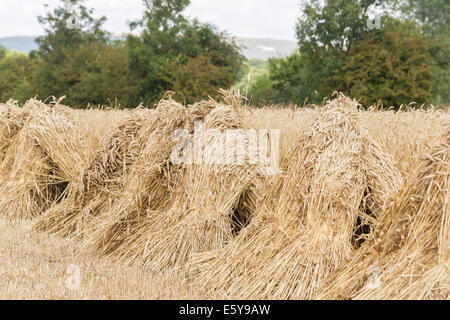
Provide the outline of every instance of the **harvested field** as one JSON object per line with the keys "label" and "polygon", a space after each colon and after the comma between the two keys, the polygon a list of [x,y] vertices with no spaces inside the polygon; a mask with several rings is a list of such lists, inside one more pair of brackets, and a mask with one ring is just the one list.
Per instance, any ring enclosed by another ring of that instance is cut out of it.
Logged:
{"label": "harvested field", "polygon": [[[8,103],[0,106],[0,224],[2,235],[11,233],[0,246],[2,298],[65,298],[144,299],[165,298],[316,299],[450,299],[450,112],[446,110],[363,110],[356,101],[341,95],[318,106],[296,109],[248,108],[235,91],[222,91],[221,99],[204,101],[188,106],[177,103],[168,95],[155,109],[115,110],[72,110],[56,101],[49,105],[32,99],[23,106]],[[71,265],[81,272],[80,279],[74,287],[60,279]],[[53,272],[57,280],[40,285]]]}

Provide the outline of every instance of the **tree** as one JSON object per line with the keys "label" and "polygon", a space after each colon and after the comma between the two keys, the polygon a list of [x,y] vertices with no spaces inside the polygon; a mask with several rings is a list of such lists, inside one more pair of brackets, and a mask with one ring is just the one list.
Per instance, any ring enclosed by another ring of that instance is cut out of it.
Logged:
{"label": "tree", "polygon": [[[107,18],[103,16],[97,19],[93,17],[94,9],[89,9],[83,5],[87,0],[61,0],[61,5],[55,8],[52,12],[47,12],[46,16],[38,16],[38,21],[44,28],[46,35],[37,38],[36,41],[39,47],[39,53],[46,59],[56,63],[61,62],[64,58],[64,51],[70,48],[77,48],[79,45],[90,42],[106,42],[109,35],[102,27]],[[77,23],[73,26],[70,25],[75,22]]]}
{"label": "tree", "polygon": [[[311,0],[303,7],[303,15],[299,18],[296,29],[296,33],[299,44],[300,54],[292,57],[285,66],[291,69],[288,73],[297,70],[301,73],[295,76],[295,82],[287,83],[278,77],[278,87],[283,86],[285,90],[294,91],[294,102],[300,103],[306,98],[313,102],[319,102],[334,91],[323,85],[324,79],[329,79],[338,73],[344,62],[344,54],[351,44],[358,41],[363,33],[369,30],[368,18],[370,12],[376,9],[379,11],[385,8],[386,1],[380,0]],[[283,73],[280,69],[273,66],[272,70]],[[287,88],[290,84],[294,88]]]}
{"label": "tree", "polygon": [[433,97],[434,103],[439,104],[446,104],[450,103],[450,68],[448,63],[450,54],[450,2],[447,0],[429,0],[425,1],[419,0],[400,0],[400,6],[401,10],[408,19],[412,19],[420,25],[423,35],[435,39],[445,45],[444,49],[434,56],[434,66],[431,77],[432,86],[431,90]]}
{"label": "tree", "polygon": [[32,97],[36,94],[33,90],[31,85],[35,80],[37,64],[36,60],[30,59],[26,54],[22,54],[10,52],[0,60],[0,101],[5,102],[11,98],[23,103],[31,97]]}
{"label": "tree", "polygon": [[450,2],[447,0],[400,0],[400,10],[405,14],[408,19],[413,19],[420,24],[424,33],[436,37],[444,35],[448,37],[450,30]]}
{"label": "tree", "polygon": [[7,51],[5,47],[1,45],[0,46],[0,59],[4,58],[6,55]]}
{"label": "tree", "polygon": [[363,34],[361,40],[352,44],[346,53],[343,66],[337,74],[331,78],[329,86],[361,100],[364,105],[369,106],[379,100],[387,107],[405,105],[413,101],[420,104],[432,102],[430,77],[433,69],[433,53],[440,49],[440,45],[429,39],[418,36],[412,32],[413,26],[402,24],[400,26],[387,30],[382,34],[370,32]]}
{"label": "tree", "polygon": [[[142,33],[138,36],[130,35],[127,39],[128,56],[131,70],[137,75],[141,89],[140,96],[145,103],[150,105],[159,101],[167,90],[180,89],[179,83],[184,79],[188,70],[196,73],[190,75],[189,85],[197,91],[190,97],[184,89],[180,97],[189,100],[196,96],[206,98],[208,94],[214,94],[218,85],[225,87],[233,85],[245,58],[239,52],[237,45],[223,33],[219,33],[210,25],[188,20],[182,15],[182,11],[188,6],[190,0],[143,0],[146,8],[143,18],[130,25],[133,30],[140,29]],[[224,73],[218,82],[212,79],[212,74],[216,75],[219,70]],[[211,73],[205,72],[207,68],[211,68]],[[206,86],[201,90],[199,86]]]}
{"label": "tree", "polygon": [[269,67],[269,62],[264,60],[253,59],[248,62],[246,67],[239,76],[240,79],[236,86],[240,91],[241,93],[245,94],[249,101],[248,103],[257,106],[263,106],[273,104],[277,97],[277,92],[273,87],[273,82],[270,78]]}
{"label": "tree", "polygon": [[[398,1],[378,0],[309,0],[304,7],[302,16],[297,25],[297,37],[299,41],[299,52],[285,59],[275,59],[270,62],[270,78],[274,89],[278,92],[277,99],[281,102],[293,102],[301,105],[307,98],[311,102],[318,103],[335,91],[342,91],[361,99],[366,104],[374,103],[380,99],[388,105],[398,105],[412,101],[431,103],[435,91],[443,92],[442,86],[448,86],[448,81],[441,81],[446,75],[435,70],[444,70],[448,62],[448,56],[442,46],[424,36],[423,28],[418,28],[415,21],[405,22],[385,14],[397,8]],[[379,14],[381,23],[377,28],[373,28],[369,20],[375,12]],[[433,79],[436,75],[441,76],[439,81]],[[391,30],[396,30],[399,34],[394,34]],[[416,0],[403,0],[413,2]]]}
{"label": "tree", "polygon": [[323,48],[332,51],[345,51],[352,41],[357,41],[365,31],[369,29],[368,23],[369,13],[375,9],[380,10],[387,7],[388,0],[309,0],[305,5],[303,9],[303,13],[298,20],[296,28],[296,33],[300,46],[301,50],[315,50],[318,48]]}
{"label": "tree", "polygon": [[56,79],[59,85],[64,88],[65,95],[68,97],[67,101],[73,106],[83,108],[89,104],[94,105],[103,105],[117,102],[124,107],[135,107],[140,103],[136,98],[139,91],[135,76],[130,71],[128,67],[126,51],[123,43],[115,43],[91,42],[80,45],[76,50],[66,52],[64,63],[61,64]]}
{"label": "tree", "polygon": [[[44,98],[51,95],[60,96],[67,95],[69,103],[73,102],[68,92],[72,87],[76,86],[79,80],[76,76],[81,70],[75,69],[65,73],[67,77],[63,78],[60,73],[62,68],[71,64],[67,62],[68,56],[72,56],[74,52],[84,45],[92,43],[107,43],[108,33],[101,28],[106,19],[104,16],[96,20],[93,16],[93,10],[85,7],[84,4],[85,0],[61,0],[61,5],[57,7],[52,11],[43,16],[38,17],[39,23],[44,26],[46,35],[38,38],[36,41],[39,46],[38,52],[31,53],[35,56],[39,56],[41,62],[38,74],[38,81],[36,85],[36,91]],[[72,26],[74,19],[77,24]],[[83,64],[77,67],[83,68]]]}
{"label": "tree", "polygon": [[169,65],[167,82],[169,86],[176,94],[176,98],[177,98],[187,104],[191,104],[196,102],[218,92],[219,89],[229,86],[234,80],[234,76],[227,67],[214,64],[212,56],[199,55],[196,57],[188,57],[186,63]]}
{"label": "tree", "polygon": [[309,79],[313,78],[306,73],[312,72],[311,64],[305,63],[305,59],[309,59],[309,55],[300,55],[299,53],[295,53],[285,59],[278,58],[269,60],[269,77],[272,82],[273,88],[278,92],[273,102],[276,103],[299,103],[307,97],[317,97],[318,93],[314,89],[314,84],[309,83]]}
{"label": "tree", "polygon": [[296,28],[296,34],[299,45],[299,51],[286,59],[271,59],[270,64],[270,78],[273,88],[279,92],[275,102],[293,102],[302,105],[306,99],[310,102],[320,102],[323,98],[332,94],[334,90],[327,85],[327,80],[336,75],[344,64],[345,53],[352,43],[359,41],[362,35],[370,29],[368,22],[370,12],[374,10],[387,10],[387,0],[309,0],[303,7],[302,14],[298,21]]}

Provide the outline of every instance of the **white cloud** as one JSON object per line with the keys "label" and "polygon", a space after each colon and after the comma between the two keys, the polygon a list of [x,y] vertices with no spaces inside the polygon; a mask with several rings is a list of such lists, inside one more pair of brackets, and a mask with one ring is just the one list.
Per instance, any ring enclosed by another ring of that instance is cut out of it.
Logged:
{"label": "white cloud", "polygon": [[[295,22],[299,14],[299,0],[191,0],[191,4],[185,13],[192,18],[197,18],[201,21],[214,24],[221,30],[225,30],[236,36],[241,36],[267,38],[294,39]],[[44,3],[48,3],[53,8],[60,0],[1,0],[0,5],[0,37],[23,35],[38,35],[43,33],[43,28],[37,23],[37,16],[45,13]],[[96,16],[105,15],[108,19],[105,28],[114,33],[123,33],[129,31],[128,22],[142,16],[143,6],[141,0],[87,0],[87,6],[95,8]]]}
{"label": "white cloud", "polygon": [[192,17],[198,17],[200,21],[209,22],[238,36],[242,36],[266,38],[294,39],[295,26],[296,20],[300,13],[299,4],[299,0],[229,0],[225,1],[213,0],[192,0],[191,4],[186,13]]}

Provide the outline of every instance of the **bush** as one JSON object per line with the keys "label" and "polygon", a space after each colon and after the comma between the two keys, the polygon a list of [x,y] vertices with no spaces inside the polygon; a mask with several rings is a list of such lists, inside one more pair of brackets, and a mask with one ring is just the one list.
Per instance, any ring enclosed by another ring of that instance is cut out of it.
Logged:
{"label": "bush", "polygon": [[10,52],[0,60],[0,101],[5,102],[11,98],[19,101],[19,103],[23,103],[36,94],[33,90],[32,85],[35,80],[37,64],[37,60],[33,59],[30,59],[28,55]]}
{"label": "bush", "polygon": [[60,76],[59,83],[63,86],[67,96],[67,101],[72,105],[84,107],[88,104],[109,104],[113,101],[117,101],[121,105],[127,107],[136,107],[139,103],[137,97],[139,89],[136,82],[136,78],[132,75],[128,67],[126,52],[122,44],[109,44],[98,42],[83,44],[76,50],[68,52],[64,63],[58,76]]}
{"label": "bush", "polygon": [[166,80],[170,87],[176,94],[174,98],[188,104],[191,104],[200,100],[217,94],[219,89],[228,87],[234,80],[234,76],[229,68],[222,66],[215,65],[210,56],[200,55],[194,58],[188,58],[186,63],[180,63],[171,65],[168,70],[168,76]]}
{"label": "bush", "polygon": [[432,102],[431,88],[432,84],[431,80],[433,68],[433,53],[440,50],[440,46],[433,41],[410,33],[411,28],[406,29],[406,26],[399,26],[380,35],[376,35],[372,33],[366,33],[359,42],[353,44],[345,55],[344,64],[339,73],[331,78],[328,86],[356,98],[361,99],[362,103],[368,106],[380,100],[386,106],[399,106],[413,101],[420,104]]}
{"label": "bush", "polygon": [[[140,26],[143,30],[139,36],[128,36],[127,41],[128,56],[131,70],[138,76],[140,88],[140,97],[146,105],[152,105],[158,102],[168,90],[176,91],[180,94],[174,96],[189,102],[194,99],[208,98],[209,95],[216,95],[218,87],[226,88],[234,84],[241,71],[245,59],[241,54],[235,41],[226,34],[218,31],[212,26],[208,24],[202,24],[195,20],[191,21],[184,17],[182,13],[188,4],[189,0],[173,0],[169,1],[156,0],[147,3],[142,19],[131,24],[132,28]],[[190,94],[189,90],[194,90]]]}

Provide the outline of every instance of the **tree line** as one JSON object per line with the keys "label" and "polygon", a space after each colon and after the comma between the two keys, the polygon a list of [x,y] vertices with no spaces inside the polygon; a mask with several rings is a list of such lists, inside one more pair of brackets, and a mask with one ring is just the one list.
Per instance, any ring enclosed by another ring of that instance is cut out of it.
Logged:
{"label": "tree line", "polygon": [[22,102],[36,95],[40,98],[66,96],[64,103],[84,109],[88,105],[119,105],[123,107],[134,107],[141,104],[151,107],[160,100],[168,90],[176,91],[176,98],[186,103],[192,103],[215,93],[221,88],[227,88],[234,84],[240,73],[245,60],[233,38],[223,32],[219,32],[214,26],[187,19],[182,13],[189,4],[190,0],[144,0],[145,10],[141,19],[130,23],[130,34],[123,40],[115,40],[104,28],[106,17],[94,18],[94,11],[86,7],[84,0],[62,0],[59,6],[45,15],[38,17],[40,24],[44,26],[45,34],[36,40],[39,49],[29,54],[9,53],[5,55],[5,50],[0,51],[0,101],[12,98]]}
{"label": "tree line", "polygon": [[[0,47],[0,102],[12,98],[22,103],[34,96],[41,98],[66,96],[64,103],[79,108],[98,105],[134,107],[140,104],[152,107],[169,91],[176,92],[175,99],[188,104],[217,94],[218,89],[238,85],[254,105],[319,103],[334,92],[339,91],[358,99],[367,106],[380,101],[386,106],[396,107],[414,101],[420,104],[446,104],[450,103],[449,40],[449,0],[307,0],[302,2],[302,13],[297,22],[296,31],[298,49],[291,57],[270,59],[267,63],[247,62],[233,38],[215,27],[186,17],[183,12],[191,0],[143,0],[145,10],[141,18],[130,23],[130,35],[116,41],[104,27],[106,17],[95,18],[93,10],[86,7],[85,0],[61,0],[60,5],[38,19],[46,33],[37,39],[38,49],[28,54],[9,52]],[[256,70],[256,75],[250,80],[247,74]],[[75,15],[77,23],[75,27],[70,24]]]}
{"label": "tree line", "polygon": [[397,107],[413,102],[419,104],[450,104],[450,78],[449,59],[450,45],[449,18],[450,0],[309,0],[304,2],[302,13],[297,22],[296,33],[300,49],[289,57],[269,60],[266,73],[251,83],[248,90],[253,98],[255,104],[286,103],[294,103],[301,106],[307,103],[320,103],[324,97],[330,97],[336,90],[358,99],[367,107],[380,101],[386,107]]}

